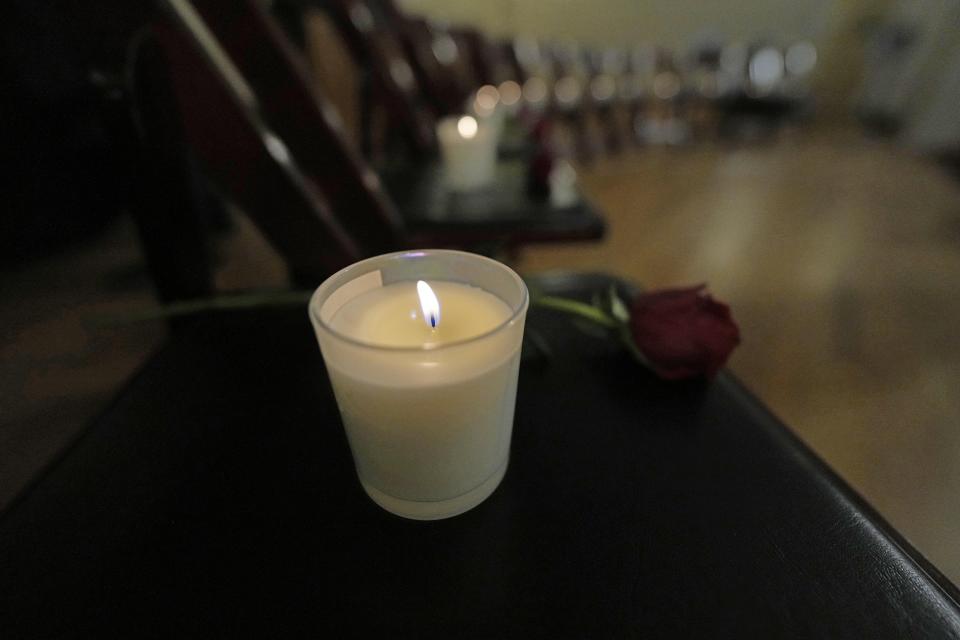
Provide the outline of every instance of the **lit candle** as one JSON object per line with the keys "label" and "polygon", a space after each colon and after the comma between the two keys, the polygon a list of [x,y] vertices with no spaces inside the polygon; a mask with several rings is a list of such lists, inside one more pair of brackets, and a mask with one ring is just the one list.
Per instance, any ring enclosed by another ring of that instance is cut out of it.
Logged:
{"label": "lit candle", "polygon": [[456,191],[468,191],[482,187],[492,182],[496,163],[497,145],[497,136],[494,127],[469,115],[458,117],[446,117],[437,123],[437,133],[447,186]]}
{"label": "lit candle", "polygon": [[508,458],[527,293],[521,279],[504,265],[483,257],[456,251],[428,251],[391,254],[360,262],[331,277],[316,291],[309,308],[363,488],[374,501],[397,515],[420,519],[446,518],[471,508],[491,494],[505,474]]}
{"label": "lit candle", "polygon": [[502,100],[498,88],[491,85],[484,85],[475,92],[472,99],[468,101],[468,111],[477,118],[479,122],[487,125],[493,130],[494,145],[498,147],[502,136],[507,114],[507,108]]}

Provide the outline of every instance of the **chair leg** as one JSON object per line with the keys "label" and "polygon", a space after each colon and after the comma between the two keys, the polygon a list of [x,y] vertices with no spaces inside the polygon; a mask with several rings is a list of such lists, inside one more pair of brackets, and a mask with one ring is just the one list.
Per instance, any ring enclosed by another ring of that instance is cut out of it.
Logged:
{"label": "chair leg", "polygon": [[187,151],[176,110],[166,68],[155,42],[147,40],[138,47],[133,68],[134,87],[129,88],[131,113],[130,126],[134,159],[138,167],[131,206],[145,256],[161,303],[208,296],[213,292],[212,273],[204,206],[210,206],[209,194],[194,161]]}

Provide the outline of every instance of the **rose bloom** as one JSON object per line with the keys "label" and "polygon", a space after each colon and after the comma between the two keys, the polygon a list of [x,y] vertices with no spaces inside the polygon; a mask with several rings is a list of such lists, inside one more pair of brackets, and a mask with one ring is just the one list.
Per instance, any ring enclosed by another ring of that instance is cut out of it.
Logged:
{"label": "rose bloom", "polygon": [[740,333],[727,305],[714,299],[705,292],[705,284],[689,288],[664,290],[639,295],[631,302],[629,327],[634,342],[657,374],[662,378],[674,380],[704,375],[713,376],[723,367],[732,351],[740,342]]}

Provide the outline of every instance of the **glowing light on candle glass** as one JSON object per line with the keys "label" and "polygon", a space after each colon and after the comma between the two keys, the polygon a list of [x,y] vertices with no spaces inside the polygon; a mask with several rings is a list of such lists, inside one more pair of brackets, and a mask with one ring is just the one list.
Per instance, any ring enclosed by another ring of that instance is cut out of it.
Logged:
{"label": "glowing light on candle glass", "polygon": [[580,82],[574,76],[565,76],[557,81],[554,86],[554,93],[558,102],[565,105],[572,105],[579,101],[582,91]]}
{"label": "glowing light on candle glass", "polygon": [[492,85],[485,85],[476,91],[475,104],[478,113],[482,115],[488,115],[493,112],[500,100],[500,94],[496,87]]}
{"label": "glowing light on candle glass", "polygon": [[590,92],[595,101],[601,102],[605,102],[611,99],[616,91],[617,86],[615,78],[609,74],[601,74],[593,79],[590,84]]}
{"label": "glowing light on candle glass", "polygon": [[476,119],[471,116],[462,116],[457,122],[457,129],[461,136],[466,139],[472,139],[477,135],[478,129],[478,124]]}
{"label": "glowing light on candle glass", "polygon": [[750,60],[748,69],[749,77],[755,89],[762,92],[771,92],[784,77],[784,59],[779,50],[773,47],[766,47],[759,50]]}
{"label": "glowing light on candle glass", "polygon": [[440,318],[440,309],[439,302],[433,290],[426,282],[419,280],[417,283],[417,291],[425,323],[433,330],[438,326]]}
{"label": "glowing light on candle glass", "polygon": [[511,79],[500,84],[498,90],[503,104],[507,106],[511,106],[515,104],[520,100],[522,92],[520,85]]}
{"label": "glowing light on candle glass", "polygon": [[657,98],[664,100],[669,100],[676,97],[680,93],[681,87],[681,81],[678,75],[670,71],[663,71],[655,76],[653,82],[653,91]]}
{"label": "glowing light on candle glass", "polygon": [[522,95],[525,101],[531,104],[537,104],[541,102],[546,98],[547,92],[547,87],[545,81],[538,77],[530,77],[524,84],[522,90]]}

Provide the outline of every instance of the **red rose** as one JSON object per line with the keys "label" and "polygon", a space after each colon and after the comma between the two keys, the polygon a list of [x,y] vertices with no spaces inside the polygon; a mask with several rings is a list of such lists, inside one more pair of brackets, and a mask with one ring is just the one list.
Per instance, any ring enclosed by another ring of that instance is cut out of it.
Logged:
{"label": "red rose", "polygon": [[713,376],[724,365],[732,351],[740,342],[739,328],[732,318],[728,306],[715,300],[705,292],[705,285],[682,289],[663,290],[639,295],[632,303],[630,309],[629,330],[636,345],[658,375],[665,379],[680,379],[702,375]]}

